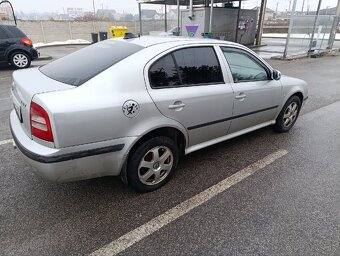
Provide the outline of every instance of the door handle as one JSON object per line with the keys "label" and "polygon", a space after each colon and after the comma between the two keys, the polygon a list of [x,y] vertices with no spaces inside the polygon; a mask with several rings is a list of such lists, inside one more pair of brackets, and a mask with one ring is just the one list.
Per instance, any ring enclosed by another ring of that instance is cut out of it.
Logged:
{"label": "door handle", "polygon": [[246,98],[246,94],[242,93],[238,94],[240,95],[235,96],[235,99],[242,100],[244,100]]}
{"label": "door handle", "polygon": [[179,101],[177,102],[173,103],[175,104],[169,105],[169,107],[167,108],[172,109],[179,110],[185,107],[187,105]]}

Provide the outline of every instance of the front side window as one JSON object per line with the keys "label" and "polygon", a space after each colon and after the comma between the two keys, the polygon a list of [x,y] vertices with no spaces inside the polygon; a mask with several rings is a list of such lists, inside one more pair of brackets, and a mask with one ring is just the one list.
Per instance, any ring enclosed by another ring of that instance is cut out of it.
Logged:
{"label": "front side window", "polygon": [[193,47],[177,50],[157,60],[149,69],[149,74],[150,84],[152,88],[165,88],[186,86],[211,84],[224,83],[222,72],[216,55],[213,47]]}
{"label": "front side window", "polygon": [[237,49],[226,48],[222,48],[223,53],[228,63],[235,83],[241,82],[245,82],[258,81],[268,80],[268,73],[266,69],[257,61],[253,58],[247,53]]}

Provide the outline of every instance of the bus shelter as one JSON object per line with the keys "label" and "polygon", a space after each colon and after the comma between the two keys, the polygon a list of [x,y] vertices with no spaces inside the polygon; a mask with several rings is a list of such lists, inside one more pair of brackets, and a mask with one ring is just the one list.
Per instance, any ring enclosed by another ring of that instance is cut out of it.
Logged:
{"label": "bus shelter", "polygon": [[[238,3],[238,7],[233,7],[229,9],[236,9],[236,23],[232,23],[235,25],[235,33],[233,34],[234,40],[232,41],[238,42],[240,37],[240,29],[245,29],[240,26],[240,24],[245,24],[245,20],[241,20],[241,2],[247,0],[137,0],[139,8],[139,22],[140,26],[139,30],[141,35],[143,34],[142,15],[142,5],[154,4],[155,5],[163,5],[165,10],[164,27],[166,32],[168,28],[167,21],[167,6],[177,6],[177,28],[182,28],[181,27],[181,11],[183,6],[187,8],[187,17],[190,19],[194,17],[194,7],[196,8],[200,7],[204,9],[204,12],[210,11],[207,15],[209,19],[205,21],[206,32],[211,34],[215,32],[213,28],[213,22],[218,19],[217,15],[217,10],[213,5],[219,4],[223,4],[226,6],[233,6],[234,2]],[[256,17],[256,21],[252,28],[257,31],[255,35],[256,37],[255,44],[260,46],[261,42],[263,29],[263,24],[267,1],[268,0],[261,0],[261,4],[258,18]],[[183,35],[183,31],[180,29],[178,35]],[[216,10],[216,14],[215,14],[214,10]]]}

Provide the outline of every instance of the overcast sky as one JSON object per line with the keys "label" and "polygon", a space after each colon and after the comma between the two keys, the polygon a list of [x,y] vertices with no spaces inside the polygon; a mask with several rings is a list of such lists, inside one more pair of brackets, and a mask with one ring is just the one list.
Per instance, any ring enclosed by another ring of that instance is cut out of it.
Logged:
{"label": "overcast sky", "polygon": [[[92,0],[23,0],[11,0],[12,3],[16,11],[30,12],[34,11],[39,12],[46,12],[44,11],[53,12],[57,12],[62,13],[64,7],[65,11],[67,7],[78,7],[82,8],[86,11],[92,11]],[[121,12],[134,13],[138,13],[138,8],[136,0],[94,0],[96,8],[104,8],[115,9]],[[275,10],[278,2],[278,9],[282,11],[288,9],[290,0],[267,0],[267,7]],[[310,5],[310,10],[316,10],[318,0],[298,0],[297,10],[301,10],[302,2],[305,1],[305,11],[307,10],[307,6]],[[248,0],[243,2],[243,7],[247,8],[251,8],[255,6],[260,4],[261,0]],[[335,7],[338,1],[339,0],[322,0],[322,8]],[[160,6],[152,5],[143,5],[143,9],[160,9]]]}

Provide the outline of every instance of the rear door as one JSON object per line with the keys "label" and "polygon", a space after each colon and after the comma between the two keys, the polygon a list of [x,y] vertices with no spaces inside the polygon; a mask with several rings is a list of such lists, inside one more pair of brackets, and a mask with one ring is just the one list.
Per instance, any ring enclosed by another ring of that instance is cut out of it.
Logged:
{"label": "rear door", "polygon": [[221,71],[226,67],[221,67],[214,46],[190,46],[164,53],[161,57],[157,57],[146,66],[145,74],[149,93],[162,114],[179,122],[187,129],[189,136],[189,145],[191,146],[223,136],[227,134],[230,124],[229,118],[232,114],[233,104],[233,92],[225,72]]}
{"label": "rear door", "polygon": [[232,85],[234,92],[234,107],[233,118],[229,133],[230,133],[249,128],[253,126],[274,120],[278,112],[282,97],[282,87],[281,82],[271,79],[270,69],[259,59],[251,53],[242,49],[231,47],[221,47],[224,57],[227,62],[234,81],[231,85]]}

